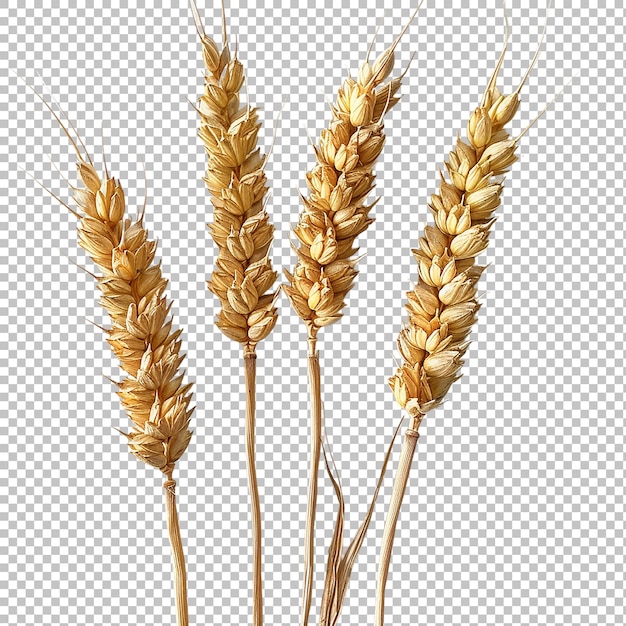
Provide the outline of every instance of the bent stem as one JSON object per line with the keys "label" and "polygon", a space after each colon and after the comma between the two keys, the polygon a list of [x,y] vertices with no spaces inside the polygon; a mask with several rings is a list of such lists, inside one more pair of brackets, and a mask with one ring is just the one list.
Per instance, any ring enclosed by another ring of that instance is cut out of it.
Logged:
{"label": "bent stem", "polygon": [[[361,523],[358,530],[340,560],[334,577],[327,577],[322,600],[322,607],[320,613],[320,626],[336,626],[348,587],[352,570],[368,530],[380,489],[385,476],[387,467],[396,438],[404,421],[403,416],[395,431],[387,449],[373,496],[364,519]],[[341,517],[337,516],[343,527],[343,497],[340,496],[340,509]]]}
{"label": "bent stem", "polygon": [[165,495],[169,536],[172,552],[175,593],[175,597],[177,612],[177,620],[178,626],[189,626],[187,591],[187,582],[185,560],[176,504],[176,483],[170,475],[167,481],[163,484]]}
{"label": "bent stem", "polygon": [[246,395],[246,408],[245,433],[248,479],[251,504],[252,533],[253,571],[253,626],[262,626],[263,622],[262,558],[262,542],[261,515],[255,456],[255,426],[256,404],[256,355],[254,346],[246,345],[244,349],[244,364]]}
{"label": "bent stem", "polygon": [[414,453],[419,436],[418,432],[422,416],[412,418],[409,426],[404,436],[400,457],[394,481],[392,495],[385,523],[380,553],[378,577],[376,595],[375,626],[384,626],[384,613],[385,591],[396,528],[402,502],[406,489]]}
{"label": "bent stem", "polygon": [[322,420],[321,379],[319,359],[319,354],[316,350],[316,339],[314,333],[310,332],[308,340],[308,369],[310,400],[310,462],[306,524],[305,531],[304,560],[304,576],[301,617],[301,626],[307,626],[311,605],[314,571],[314,553],[315,549],[314,538],[316,510],[318,490],[318,478],[321,452]]}

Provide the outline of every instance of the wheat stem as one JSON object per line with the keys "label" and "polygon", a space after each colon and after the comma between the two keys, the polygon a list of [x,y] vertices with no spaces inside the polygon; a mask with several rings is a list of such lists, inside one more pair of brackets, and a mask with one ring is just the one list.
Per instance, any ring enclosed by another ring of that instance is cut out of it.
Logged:
{"label": "wheat stem", "polygon": [[176,483],[169,475],[167,481],[163,484],[165,495],[169,535],[172,552],[175,592],[175,596],[177,611],[177,622],[178,626],[189,626],[187,592],[187,581],[184,552],[180,530],[176,501]]}
{"label": "wheat stem", "polygon": [[302,600],[301,625],[306,626],[310,612],[314,573],[314,558],[315,546],[314,537],[318,487],[318,479],[321,451],[322,410],[321,389],[321,379],[319,359],[319,354],[316,350],[316,340],[315,336],[310,335],[308,341],[308,369],[310,400],[310,459],[307,510],[305,533],[304,554],[304,578]]}
{"label": "wheat stem", "polygon": [[262,538],[261,515],[259,492],[256,470],[255,451],[256,384],[256,354],[253,346],[245,346],[244,351],[244,364],[246,395],[246,409],[245,432],[249,488],[251,503],[252,529],[253,575],[253,626],[262,626],[263,622],[262,558]]}
{"label": "wheat stem", "polygon": [[[403,75],[387,80],[392,73],[395,60],[394,51],[416,14],[417,8],[408,23],[390,47],[381,54],[373,64],[369,63],[370,48],[356,78],[348,77],[344,81],[331,108],[331,122],[321,133],[315,149],[316,165],[306,174],[308,194],[300,196],[304,206],[293,232],[296,240],[292,246],[298,258],[293,273],[284,270],[288,281],[283,288],[296,312],[309,329],[308,354],[311,407],[310,468],[304,554],[304,577],[301,619],[301,626],[306,626],[311,606],[314,566],[314,532],[320,459],[322,447],[321,434],[322,424],[319,358],[315,350],[315,337],[320,328],[334,323],[341,318],[347,295],[357,275],[356,239],[374,220],[370,213],[377,201],[368,204],[367,199],[374,187],[374,165],[384,146],[384,117],[399,101],[398,93]],[[326,579],[322,607],[324,611],[329,608],[328,601],[333,598],[333,610],[337,610],[337,581],[334,571]],[[341,535],[337,526],[331,549],[336,550],[336,554],[329,553],[329,567],[336,567],[341,557]],[[341,502],[341,488],[337,481],[336,492]],[[329,617],[321,614],[321,621]]]}
{"label": "wheat stem", "polygon": [[414,454],[419,435],[418,431],[421,420],[414,418],[405,433],[396,474],[394,480],[392,495],[385,523],[380,553],[378,577],[376,595],[375,626],[384,626],[384,600],[385,590],[393,547],[393,543],[400,511],[408,480]]}
{"label": "wheat stem", "polygon": [[[162,274],[160,264],[155,262],[156,242],[149,240],[143,221],[146,206],[140,217],[133,222],[126,214],[125,195],[120,181],[110,176],[105,164],[105,179],[100,177],[77,130],[67,115],[53,98],[77,138],[76,142],[67,126],[42,95],[32,86],[24,81],[50,112],[68,138],[78,157],[77,168],[84,187],[75,187],[69,183],[78,211],[69,208],[67,204],[51,194],[80,220],[78,228],[78,245],[85,250],[99,270],[99,276],[85,270],[94,278],[102,295],[100,302],[109,315],[112,327],[102,329],[126,376],[122,381],[115,383],[122,405],[133,424],[132,432],[118,431],[126,437],[131,451],[139,460],[160,470],[168,478],[164,484],[170,541],[172,547],[178,626],[188,626],[187,590],[184,554],[176,507],[175,492],[176,483],[172,478],[176,462],[181,458],[189,444],[192,435],[189,426],[194,409],[190,407],[192,384],[184,384],[185,373],[180,368],[185,357],[181,352],[180,330],[172,330],[171,306],[165,293],[167,281]],[[84,156],[78,144],[84,149]]]}
{"label": "wheat stem", "polygon": [[[412,250],[419,265],[419,277],[416,286],[407,295],[408,324],[399,332],[398,345],[403,361],[389,382],[398,403],[415,421],[442,403],[451,386],[460,376],[464,356],[470,343],[468,339],[480,308],[476,285],[486,267],[477,265],[476,260],[488,246],[490,230],[496,219],[494,213],[500,206],[504,175],[517,159],[516,150],[519,141],[529,127],[513,140],[506,127],[513,119],[521,103],[520,92],[538,59],[545,32],[545,28],[532,61],[517,89],[508,95],[503,94],[496,85],[507,48],[510,31],[505,14],[506,33],[504,46],[479,107],[471,114],[467,126],[467,141],[459,137],[445,164],[450,183],[441,171],[439,193],[432,195],[429,207],[435,219],[435,225],[426,225],[418,247]],[[392,501],[385,526],[377,591],[376,626],[383,626],[384,592],[396,523],[417,438],[412,442],[405,439],[400,466],[395,480]],[[418,428],[412,426],[416,436]]]}

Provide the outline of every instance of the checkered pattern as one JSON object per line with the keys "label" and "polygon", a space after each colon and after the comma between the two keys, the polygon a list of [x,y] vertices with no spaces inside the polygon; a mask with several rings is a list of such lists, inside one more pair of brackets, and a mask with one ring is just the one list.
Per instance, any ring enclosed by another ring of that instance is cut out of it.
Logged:
{"label": "checkered pattern", "polygon": [[[387,592],[388,625],[622,624],[624,609],[623,245],[624,9],[599,2],[557,2],[549,17],[545,51],[526,88],[515,128],[521,129],[572,74],[575,82],[522,141],[521,159],[507,179],[503,208],[486,259],[492,265],[483,278],[484,303],[462,380],[454,386],[448,402],[425,419],[398,530]],[[91,278],[65,258],[85,262],[75,243],[75,219],[17,168],[27,168],[64,199],[68,190],[43,153],[73,178],[74,156],[53,118],[13,74],[1,73],[0,167],[3,171],[0,240],[0,624],[174,624],[170,562],[160,476],[131,457],[114,428],[127,425],[105,375],[119,375],[101,333],[83,318],[104,324]],[[239,349],[211,324],[218,305],[204,287],[217,253],[203,226],[211,212],[201,178],[205,160],[196,133],[196,115],[190,105],[202,86],[199,42],[186,3],[112,1],[78,9],[73,1],[0,2],[0,57],[51,99],[39,71],[100,163],[103,143],[110,169],[124,181],[131,207],[140,206],[148,194],[147,225],[157,238],[188,355],[188,376],[196,382],[195,438],[178,471],[182,528],[188,560],[190,613],[192,624],[247,624],[251,615],[249,516],[243,440],[243,379]],[[326,425],[347,497],[347,534],[352,535],[367,508],[387,444],[400,415],[385,382],[394,369],[394,339],[401,324],[404,293],[417,273],[410,252],[427,217],[426,202],[436,185],[437,168],[479,98],[502,45],[502,4],[495,0],[428,2],[398,49],[398,68],[416,53],[400,103],[387,119],[388,142],[378,167],[377,221],[359,241],[365,256],[343,320],[320,334]],[[328,119],[327,105],[348,70],[355,72],[378,23],[380,52],[408,18],[414,1],[388,0],[258,3],[244,0],[228,7],[229,28],[247,71],[251,102],[262,107],[264,146],[270,144],[273,121],[286,102],[267,174],[272,185],[271,213],[278,231],[272,254],[276,267],[293,267],[288,233],[300,210],[297,191],[314,159],[305,131],[315,137]],[[283,297],[278,327],[259,349],[258,452],[264,527],[265,610],[268,624],[296,624],[300,597],[308,451],[306,370],[303,328]],[[378,545],[392,482],[388,476],[348,594],[341,624],[372,624]],[[545,1],[510,0],[509,13],[513,34],[501,87],[513,88],[528,64],[546,16]],[[321,480],[316,608],[336,506],[330,482]],[[204,10],[208,31],[219,37],[219,2]]]}

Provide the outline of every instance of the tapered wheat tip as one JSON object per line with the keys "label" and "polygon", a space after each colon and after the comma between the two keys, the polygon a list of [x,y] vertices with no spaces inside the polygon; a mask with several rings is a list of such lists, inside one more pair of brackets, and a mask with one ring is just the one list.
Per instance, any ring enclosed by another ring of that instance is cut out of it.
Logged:
{"label": "tapered wheat tip", "polygon": [[240,92],[244,83],[244,69],[236,55],[232,57],[227,43],[225,20],[223,24],[224,46],[220,49],[214,40],[206,35],[196,5],[191,2],[193,14],[202,44],[205,69],[205,87],[197,107],[200,118],[199,136],[205,148],[208,162],[204,179],[210,194],[214,212],[209,230],[219,250],[216,266],[208,283],[209,289],[218,297],[222,308],[217,317],[216,324],[225,335],[251,348],[270,334],[277,321],[276,292],[271,290],[277,278],[269,256],[274,230],[263,203],[268,189],[264,167],[266,159],[257,146],[257,139],[260,128],[256,109],[240,104]]}
{"label": "tapered wheat tip", "polygon": [[490,231],[495,221],[494,213],[501,203],[502,177],[517,159],[515,152],[520,136],[512,139],[505,127],[514,117],[520,104],[519,93],[537,59],[543,36],[533,59],[519,87],[510,95],[503,95],[496,86],[496,79],[502,64],[509,36],[508,21],[505,44],[480,106],[472,113],[467,124],[467,141],[459,139],[446,164],[450,182],[443,176],[438,193],[433,195],[429,207],[436,224],[426,226],[418,247],[413,252],[419,267],[419,280],[407,296],[408,325],[399,332],[398,346],[403,362],[389,381],[397,402],[413,417],[418,418],[441,403],[452,384],[459,378],[464,355],[470,343],[468,339],[480,307],[477,297],[477,284],[485,267],[476,264],[476,257],[486,249]]}
{"label": "tapered wheat tip", "polygon": [[383,124],[384,115],[400,101],[396,94],[400,87],[403,75],[387,80],[392,72],[395,60],[394,49],[417,13],[417,9],[398,38],[371,65],[369,61],[370,49],[356,79],[348,77],[339,90],[336,101],[331,107],[332,118],[328,127],[321,132],[315,151],[317,163],[307,175],[308,197],[302,197],[303,208],[294,232],[297,241],[293,247],[297,256],[297,263],[292,273],[285,271],[288,283],[284,288],[297,314],[307,325],[310,337],[315,337],[320,327],[326,326],[340,319],[348,291],[352,288],[357,273],[355,240],[374,220],[369,214],[375,203],[367,204],[367,198],[374,188],[374,165],[382,150],[385,139]]}

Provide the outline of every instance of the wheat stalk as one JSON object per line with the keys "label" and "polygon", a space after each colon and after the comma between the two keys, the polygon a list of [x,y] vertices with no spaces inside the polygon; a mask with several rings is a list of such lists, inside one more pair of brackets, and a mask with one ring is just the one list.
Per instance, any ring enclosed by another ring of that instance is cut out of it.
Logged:
{"label": "wheat stalk", "polygon": [[187,588],[185,562],[176,506],[176,482],[173,478],[176,463],[187,449],[192,435],[189,424],[194,409],[190,407],[192,383],[185,384],[181,366],[185,356],[181,351],[180,329],[174,330],[170,315],[171,305],[165,294],[167,283],[155,258],[157,243],[149,238],[143,222],[146,205],[136,220],[127,217],[125,196],[121,183],[110,175],[106,168],[103,177],[98,173],[88,152],[72,123],[67,120],[77,137],[80,148],[63,122],[44,98],[30,84],[24,82],[43,101],[69,139],[77,155],[77,171],[84,186],[72,188],[76,211],[52,194],[78,218],[78,243],[88,254],[100,272],[95,278],[101,295],[100,303],[110,317],[111,327],[102,329],[127,378],[115,383],[121,403],[132,423],[132,430],[125,434],[131,452],[141,461],[160,470],[166,477],[164,485],[169,534],[172,550],[178,625],[188,626]]}
{"label": "wheat stalk", "polygon": [[488,247],[488,237],[495,220],[494,213],[500,205],[503,176],[517,159],[515,151],[521,138],[544,113],[554,100],[516,137],[512,139],[505,127],[514,117],[520,105],[520,93],[540,54],[545,28],[533,59],[517,89],[505,96],[495,86],[509,40],[509,27],[505,15],[506,29],[505,44],[480,104],[471,115],[467,125],[467,142],[459,137],[446,165],[450,182],[441,174],[439,193],[432,196],[429,208],[436,223],[426,226],[418,248],[412,250],[419,267],[419,277],[416,285],[407,295],[408,324],[398,334],[398,348],[403,361],[389,381],[396,400],[411,418],[404,438],[383,534],[379,563],[375,616],[376,626],[383,626],[385,589],[397,522],[423,417],[441,403],[453,383],[459,379],[464,355],[470,343],[468,339],[480,308],[477,296],[477,284],[485,267],[476,264],[476,258]]}
{"label": "wheat stalk", "polygon": [[171,308],[164,293],[167,283],[154,259],[157,243],[150,240],[143,224],[143,215],[136,221],[126,218],[124,196],[120,183],[107,175],[102,182],[91,164],[81,159],[78,164],[79,173],[87,188],[74,190],[74,200],[83,213],[78,230],[79,245],[88,253],[103,274],[98,277],[98,287],[102,293],[101,304],[110,316],[111,328],[107,330],[108,342],[128,376],[116,385],[121,402],[133,424],[133,429],[126,435],[131,452],[142,461],[159,469],[167,478],[164,484],[170,537],[173,552],[178,626],[187,626],[188,619],[185,563],[176,507],[174,472],[175,464],[186,450],[192,434],[188,427],[193,409],[189,409],[191,384],[183,384],[180,330],[172,331]]}
{"label": "wheat stalk", "polygon": [[[284,271],[289,283],[283,287],[295,311],[307,328],[309,394],[310,398],[310,457],[304,556],[304,574],[300,623],[305,626],[310,612],[313,583],[315,540],[314,536],[320,459],[322,448],[322,413],[321,378],[317,337],[320,328],[330,325],[341,318],[347,294],[353,286],[357,273],[355,239],[374,221],[370,214],[377,201],[368,204],[367,199],[374,187],[374,165],[382,150],[385,140],[383,121],[386,113],[400,101],[397,94],[406,71],[400,76],[387,80],[393,71],[396,47],[417,13],[419,5],[405,27],[392,45],[371,64],[369,60],[373,41],[355,79],[349,76],[344,82],[331,109],[331,122],[321,133],[315,150],[316,164],[306,175],[308,195],[302,197],[303,209],[293,230],[297,243],[292,246],[298,258],[293,272]],[[332,543],[337,554],[330,554],[320,620],[325,623],[332,603],[337,607],[337,578],[330,569],[338,567],[341,545],[340,538]],[[336,488],[342,506],[340,486],[337,482]]]}
{"label": "wheat stalk", "polygon": [[191,0],[191,7],[197,31],[202,43],[205,77],[204,91],[198,102],[197,111],[200,117],[199,136],[205,148],[208,162],[204,178],[214,207],[213,220],[209,227],[213,239],[219,248],[218,257],[208,287],[218,298],[222,308],[215,323],[226,336],[242,344],[243,349],[246,398],[245,438],[252,521],[253,582],[253,622],[255,626],[262,626],[263,614],[261,542],[262,538],[261,515],[255,456],[256,372],[256,344],[269,335],[277,321],[276,300],[279,291],[269,292],[277,278],[269,256],[274,230],[263,203],[268,189],[264,169],[267,159],[257,146],[257,137],[261,126],[255,109],[241,103],[240,92],[244,83],[244,69],[236,54],[232,56],[228,45],[224,3],[222,7],[223,45],[221,49],[206,33],[195,2]]}

